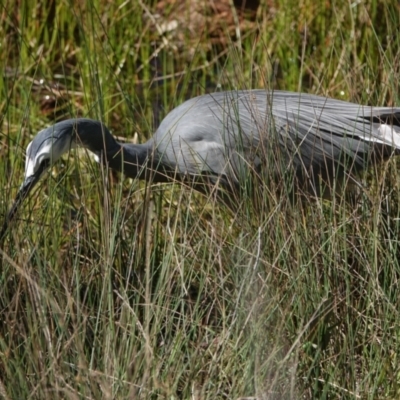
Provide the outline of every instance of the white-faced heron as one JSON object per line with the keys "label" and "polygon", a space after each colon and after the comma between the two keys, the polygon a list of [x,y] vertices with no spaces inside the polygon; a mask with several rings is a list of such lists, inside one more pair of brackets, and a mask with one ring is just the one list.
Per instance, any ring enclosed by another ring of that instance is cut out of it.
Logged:
{"label": "white-faced heron", "polygon": [[123,172],[126,176],[158,182],[171,179],[194,180],[205,177],[209,183],[217,183],[227,191],[240,187],[241,181],[249,170],[262,178],[265,173],[278,177],[291,170],[293,180],[314,193],[319,194],[321,181],[331,185],[335,178],[350,176],[374,163],[400,152],[400,108],[366,106],[314,95],[281,91],[252,90],[210,93],[190,99],[171,111],[162,122],[152,138],[143,144],[130,144],[117,142],[103,123],[88,119],[71,119],[60,122],[39,132],[27,148],[26,156],[25,179],[7,216],[1,234],[3,236],[18,207],[46,170],[60,158],[62,154],[77,146],[85,147],[111,168]]}

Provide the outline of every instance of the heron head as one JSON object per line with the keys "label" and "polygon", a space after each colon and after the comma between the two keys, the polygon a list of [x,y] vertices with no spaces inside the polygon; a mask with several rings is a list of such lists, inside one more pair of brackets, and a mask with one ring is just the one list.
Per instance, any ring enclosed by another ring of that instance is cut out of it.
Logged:
{"label": "heron head", "polygon": [[115,141],[105,126],[101,122],[83,118],[81,119],[71,119],[63,121],[40,131],[28,145],[26,151],[26,156],[24,180],[18,192],[13,204],[6,217],[0,232],[0,242],[5,235],[9,224],[17,212],[19,207],[42,176],[63,154],[76,147],[77,143],[98,154],[103,148],[107,149],[112,147]]}
{"label": "heron head", "polygon": [[8,224],[16,213],[19,206],[40,179],[43,174],[47,170],[65,153],[79,144],[87,148],[94,153],[99,155],[102,151],[106,151],[115,147],[117,143],[108,130],[101,122],[83,118],[79,119],[71,119],[63,121],[40,131],[29,144],[26,151],[25,173],[24,181],[20,187],[15,200],[0,231],[0,241],[7,229]]}
{"label": "heron head", "polygon": [[48,168],[56,162],[62,155],[75,146],[75,140],[73,140],[72,130],[70,126],[69,130],[64,124],[59,123],[51,127],[42,130],[37,135],[29,144],[26,150],[25,173],[25,181],[36,178],[38,180]]}
{"label": "heron head", "polygon": [[20,205],[39,180],[45,171],[65,153],[71,148],[75,146],[73,123],[70,121],[61,122],[54,125],[39,132],[29,144],[26,151],[25,174],[23,183],[20,187],[14,202],[8,213],[0,233],[0,240],[4,237],[8,224],[12,219],[16,213]]}
{"label": "heron head", "polygon": [[21,188],[28,185],[31,189],[49,167],[50,168],[63,154],[76,147],[77,143],[88,148],[97,155],[105,147],[111,147],[115,142],[108,130],[101,122],[83,118],[62,121],[39,132],[29,144],[26,151],[25,173],[24,182]]}

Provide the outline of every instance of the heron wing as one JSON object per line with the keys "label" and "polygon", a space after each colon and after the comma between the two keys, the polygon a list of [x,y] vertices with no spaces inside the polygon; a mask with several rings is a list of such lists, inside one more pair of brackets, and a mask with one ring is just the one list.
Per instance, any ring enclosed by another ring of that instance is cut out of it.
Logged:
{"label": "heron wing", "polygon": [[196,174],[209,172],[234,178],[249,166],[258,168],[262,163],[276,168],[280,161],[283,168],[291,164],[297,169],[311,170],[317,168],[322,169],[335,168],[338,161],[347,158],[357,167],[363,167],[370,153],[376,148],[389,154],[393,149],[400,148],[400,108],[370,107],[314,95],[279,91],[252,90],[243,91],[220,92],[194,98],[187,101],[169,113],[163,121],[155,134],[154,139],[157,150],[168,162],[182,173]]}

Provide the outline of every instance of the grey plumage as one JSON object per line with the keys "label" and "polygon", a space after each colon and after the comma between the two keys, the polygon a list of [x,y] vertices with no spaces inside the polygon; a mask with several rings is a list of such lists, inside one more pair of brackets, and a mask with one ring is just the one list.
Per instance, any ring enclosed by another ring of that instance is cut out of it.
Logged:
{"label": "grey plumage", "polygon": [[334,177],[342,177],[364,169],[372,162],[376,162],[400,151],[400,108],[370,107],[319,96],[281,91],[250,90],[213,93],[188,100],[167,115],[151,139],[140,145],[118,143],[102,123],[87,119],[71,119],[56,124],[41,131],[28,146],[24,182],[3,227],[3,234],[18,207],[46,169],[70,148],[81,145],[87,148],[112,168],[123,172],[126,176],[142,179],[151,179],[155,182],[165,181],[172,177],[182,179],[206,177],[210,182],[218,182],[228,190],[235,190],[249,171],[254,171],[262,177],[266,173],[278,178],[289,170],[297,183],[315,193],[319,193],[318,183],[320,178],[330,186]]}
{"label": "grey plumage", "polygon": [[[397,144],[400,146],[400,108],[370,107],[312,95],[277,91],[252,90],[254,91],[223,92],[191,99],[175,109],[163,120],[154,137],[158,151],[164,154],[170,165],[174,165],[182,172],[197,173],[205,170],[234,179],[233,172],[238,169],[238,159],[253,166],[263,163],[271,152],[278,152],[285,158],[281,162],[287,166],[293,163],[295,169],[300,176],[314,170],[330,177],[346,156],[356,169],[363,169],[370,158],[377,153],[386,158],[397,147],[392,138],[383,136],[380,131],[382,124],[392,124],[394,119],[393,134],[399,136]],[[267,165],[267,169],[274,169],[277,165]]]}

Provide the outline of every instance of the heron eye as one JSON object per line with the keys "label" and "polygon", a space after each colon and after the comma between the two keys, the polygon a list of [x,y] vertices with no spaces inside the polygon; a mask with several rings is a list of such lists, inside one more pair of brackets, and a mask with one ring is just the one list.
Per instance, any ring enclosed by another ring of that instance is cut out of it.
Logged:
{"label": "heron eye", "polygon": [[49,167],[50,165],[50,158],[45,158],[45,159],[41,161],[40,166],[41,169],[43,170]]}
{"label": "heron eye", "polygon": [[50,166],[50,158],[45,158],[45,159],[41,161],[40,165],[45,168],[46,167]]}
{"label": "heron eye", "polygon": [[50,165],[50,158],[44,158],[40,163],[38,169],[37,167],[37,171],[34,173],[41,175]]}

